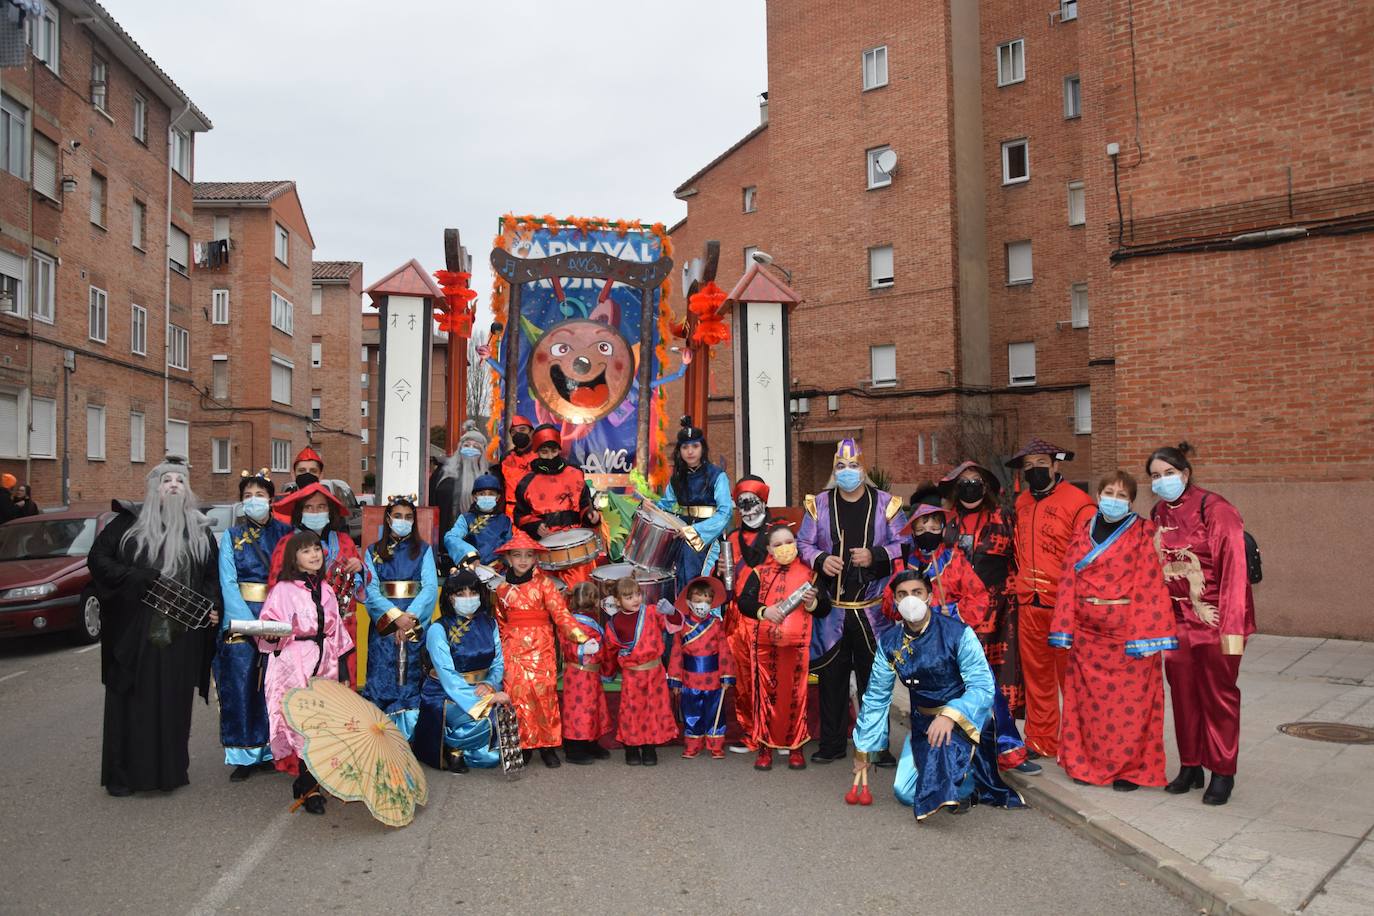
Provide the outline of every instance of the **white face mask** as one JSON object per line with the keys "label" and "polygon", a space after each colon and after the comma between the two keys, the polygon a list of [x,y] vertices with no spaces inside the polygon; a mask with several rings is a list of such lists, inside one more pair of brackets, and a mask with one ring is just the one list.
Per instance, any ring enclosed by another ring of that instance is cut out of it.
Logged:
{"label": "white face mask", "polygon": [[608,596],[602,600],[602,607],[605,614],[610,615],[615,615],[620,611],[620,607],[614,596]]}
{"label": "white face mask", "polygon": [[457,614],[464,617],[470,617],[474,615],[480,607],[481,603],[481,597],[474,595],[470,596],[458,595],[452,599],[454,609]]}
{"label": "white face mask", "polygon": [[925,601],[914,595],[907,595],[898,602],[897,607],[898,613],[907,624],[916,625],[920,623],[927,617],[929,610]]}
{"label": "white face mask", "polygon": [[689,608],[694,615],[699,618],[704,618],[709,615],[712,606],[707,602],[693,602],[689,604]]}

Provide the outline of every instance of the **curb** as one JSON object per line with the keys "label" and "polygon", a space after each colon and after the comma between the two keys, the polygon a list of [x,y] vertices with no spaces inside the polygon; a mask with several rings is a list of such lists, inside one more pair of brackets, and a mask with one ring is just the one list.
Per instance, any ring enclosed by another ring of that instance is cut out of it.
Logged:
{"label": "curb", "polygon": [[1002,777],[1049,816],[1086,836],[1124,863],[1144,875],[1160,882],[1208,914],[1235,914],[1239,916],[1282,916],[1289,912],[1248,893],[1235,883],[1222,879],[1141,831],[1086,801],[1075,792],[1042,778],[1028,777],[1012,772],[1003,772]]}

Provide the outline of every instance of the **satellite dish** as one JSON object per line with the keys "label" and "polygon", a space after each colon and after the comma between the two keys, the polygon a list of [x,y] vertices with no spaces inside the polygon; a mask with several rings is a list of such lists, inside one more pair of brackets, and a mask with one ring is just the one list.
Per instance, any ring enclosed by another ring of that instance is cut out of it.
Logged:
{"label": "satellite dish", "polygon": [[893,151],[889,149],[883,151],[877,155],[875,164],[879,170],[885,174],[890,175],[894,172],[897,164],[897,154]]}

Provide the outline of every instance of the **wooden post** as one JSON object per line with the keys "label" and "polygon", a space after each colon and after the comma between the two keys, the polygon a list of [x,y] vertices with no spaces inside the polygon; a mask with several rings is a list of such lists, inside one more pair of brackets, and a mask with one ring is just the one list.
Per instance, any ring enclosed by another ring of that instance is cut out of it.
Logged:
{"label": "wooden post", "polygon": [[[692,357],[684,378],[684,414],[691,416],[698,427],[709,433],[710,347],[705,345],[691,345],[690,339],[697,325],[697,318],[688,309],[684,327],[684,346],[688,346]],[[693,281],[686,293],[688,299],[707,283],[714,281],[718,270],[720,243],[710,239],[705,246],[700,277]]]}
{"label": "wooden post", "polygon": [[[451,454],[456,451],[463,424],[467,416],[467,401],[468,339],[450,331],[448,335],[446,375],[447,389],[446,418],[446,452]],[[444,230],[444,242],[446,269],[455,272],[470,271],[470,260],[460,243],[459,231],[453,227]]]}

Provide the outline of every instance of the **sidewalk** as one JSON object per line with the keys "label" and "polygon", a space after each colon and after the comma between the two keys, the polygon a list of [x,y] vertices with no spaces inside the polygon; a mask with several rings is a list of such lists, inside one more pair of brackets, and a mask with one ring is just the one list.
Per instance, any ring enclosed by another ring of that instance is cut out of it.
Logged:
{"label": "sidewalk", "polygon": [[[1281,724],[1303,721],[1333,722],[1374,728],[1374,643],[1256,635],[1247,647],[1241,669],[1242,735],[1236,787],[1229,804],[1220,808],[1201,805],[1201,791],[1174,797],[1156,788],[1121,794],[1106,787],[1077,786],[1049,760],[1041,777],[1010,776],[1030,804],[1066,821],[1203,906],[1207,912],[1298,912],[1315,916],[1364,916],[1374,912],[1374,746],[1331,743],[1292,737],[1276,731]],[[1178,765],[1171,719],[1165,726],[1169,777]]]}

